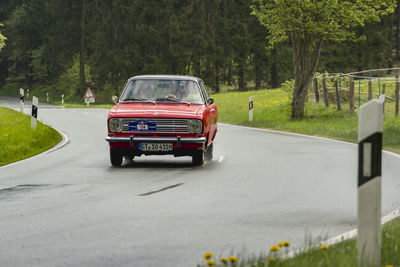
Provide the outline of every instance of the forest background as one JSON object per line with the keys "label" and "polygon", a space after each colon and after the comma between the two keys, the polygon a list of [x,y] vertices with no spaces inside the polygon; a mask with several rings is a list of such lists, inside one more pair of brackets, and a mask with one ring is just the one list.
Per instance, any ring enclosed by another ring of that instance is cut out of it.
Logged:
{"label": "forest background", "polygon": [[[8,39],[0,54],[0,89],[9,86],[32,88],[45,88],[55,94],[64,94],[68,97],[82,97],[88,86],[96,92],[97,100],[109,102],[111,94],[118,94],[129,77],[141,74],[173,74],[194,75],[202,78],[214,94],[226,89],[242,91],[279,87],[286,80],[293,79],[292,47],[290,41],[268,50],[268,32],[251,13],[251,0],[60,0],[11,0],[0,2],[0,23],[4,24],[0,31]],[[394,13],[382,18],[380,22],[369,24],[357,30],[359,36],[366,35],[365,40],[324,43],[317,71],[342,73],[375,68],[391,68],[400,60],[400,11],[398,7]]]}

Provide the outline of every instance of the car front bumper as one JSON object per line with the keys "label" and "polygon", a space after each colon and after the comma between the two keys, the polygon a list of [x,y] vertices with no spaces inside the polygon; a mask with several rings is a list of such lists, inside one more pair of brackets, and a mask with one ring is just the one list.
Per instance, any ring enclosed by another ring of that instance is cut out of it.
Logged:
{"label": "car front bumper", "polygon": [[[139,137],[133,136],[119,137],[107,136],[106,140],[109,144],[111,149],[117,149],[121,153],[125,155],[133,155],[138,156],[143,154],[146,155],[159,155],[172,154],[175,156],[189,156],[194,154],[196,150],[203,149],[205,145],[206,141],[206,137],[161,137],[163,136],[155,137]],[[165,151],[143,151],[139,149],[139,143],[173,143],[173,150]]]}

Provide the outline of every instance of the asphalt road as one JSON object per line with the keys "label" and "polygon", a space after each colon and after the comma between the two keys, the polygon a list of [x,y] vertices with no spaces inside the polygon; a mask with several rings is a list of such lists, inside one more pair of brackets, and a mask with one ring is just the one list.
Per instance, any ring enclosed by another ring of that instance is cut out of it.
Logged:
{"label": "asphalt road", "polygon": [[[279,241],[290,241],[293,249],[302,247],[307,242],[337,235],[356,228],[357,146],[323,139],[277,133],[220,124],[214,148],[214,160],[201,167],[192,167],[190,157],[176,158],[169,156],[142,157],[115,169],[109,164],[108,145],[105,140],[107,109],[64,109],[51,106],[40,106],[39,119],[65,132],[69,139],[68,144],[52,152],[0,168],[0,266],[194,266],[202,261],[203,253],[210,251],[219,256],[230,256],[234,253],[257,254],[261,252],[267,253],[269,247]],[[400,207],[400,157],[384,153],[383,158],[383,215]],[[18,100],[0,97],[0,105],[18,108]]]}

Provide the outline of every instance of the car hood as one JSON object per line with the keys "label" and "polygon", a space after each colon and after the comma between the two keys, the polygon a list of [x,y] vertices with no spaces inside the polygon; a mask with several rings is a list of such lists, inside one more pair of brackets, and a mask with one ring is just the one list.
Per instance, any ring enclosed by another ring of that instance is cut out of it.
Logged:
{"label": "car hood", "polygon": [[187,119],[192,118],[201,118],[202,112],[204,109],[204,105],[195,104],[173,103],[161,103],[120,103],[111,109],[110,116],[115,117],[125,117],[148,118],[183,118]]}

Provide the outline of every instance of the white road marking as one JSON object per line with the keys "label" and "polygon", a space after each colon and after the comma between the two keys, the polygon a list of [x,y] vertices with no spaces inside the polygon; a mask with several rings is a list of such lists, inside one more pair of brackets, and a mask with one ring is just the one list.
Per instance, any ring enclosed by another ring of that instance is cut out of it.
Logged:
{"label": "white road marking", "polygon": [[218,160],[219,163],[223,163],[222,162],[225,158],[225,156],[223,155],[221,155]]}

